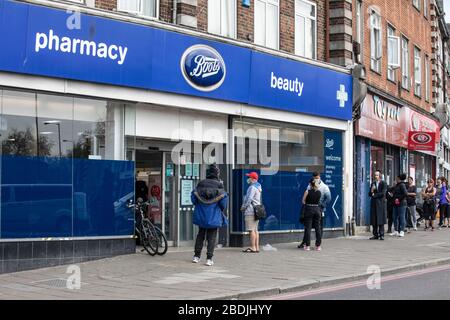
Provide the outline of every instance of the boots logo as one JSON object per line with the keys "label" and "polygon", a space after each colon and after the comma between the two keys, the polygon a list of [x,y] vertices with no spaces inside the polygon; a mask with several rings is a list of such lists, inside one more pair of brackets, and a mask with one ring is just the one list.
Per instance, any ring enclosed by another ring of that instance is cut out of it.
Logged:
{"label": "boots logo", "polygon": [[430,134],[424,133],[420,132],[422,133],[416,133],[412,134],[411,139],[414,142],[418,144],[427,144],[431,142],[432,140],[432,138]]}
{"label": "boots logo", "polygon": [[201,91],[212,91],[220,87],[224,80],[226,75],[226,69],[224,61],[220,54],[214,49],[205,45],[195,45],[188,48],[184,53],[181,59],[180,65],[183,76],[188,83],[190,85],[194,88]]}
{"label": "boots logo", "polygon": [[334,143],[334,139],[326,139],[326,143],[325,147],[329,149],[333,150]]}

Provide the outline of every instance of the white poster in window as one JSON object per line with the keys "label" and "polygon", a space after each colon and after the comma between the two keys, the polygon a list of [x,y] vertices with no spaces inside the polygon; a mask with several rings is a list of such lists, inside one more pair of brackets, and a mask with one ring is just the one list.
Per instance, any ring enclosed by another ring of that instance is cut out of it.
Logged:
{"label": "white poster in window", "polygon": [[200,177],[199,166],[199,164],[193,164],[193,177]]}
{"label": "white poster in window", "polygon": [[185,170],[185,175],[189,177],[192,176],[192,163],[186,163]]}
{"label": "white poster in window", "polygon": [[192,205],[191,198],[191,193],[193,190],[193,180],[181,180],[181,206],[187,206]]}

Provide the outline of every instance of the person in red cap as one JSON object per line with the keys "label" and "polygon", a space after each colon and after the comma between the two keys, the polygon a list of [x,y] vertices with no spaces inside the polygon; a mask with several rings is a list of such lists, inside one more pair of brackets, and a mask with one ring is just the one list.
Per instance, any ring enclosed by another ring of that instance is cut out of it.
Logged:
{"label": "person in red cap", "polygon": [[244,252],[251,253],[259,253],[259,236],[258,229],[259,221],[255,219],[255,215],[254,206],[261,204],[261,197],[262,189],[261,185],[258,181],[258,175],[256,172],[252,172],[245,175],[248,177],[247,182],[250,185],[244,198],[242,207],[241,208],[241,212],[243,212],[245,217],[245,226],[246,230],[250,232],[250,247],[242,251]]}

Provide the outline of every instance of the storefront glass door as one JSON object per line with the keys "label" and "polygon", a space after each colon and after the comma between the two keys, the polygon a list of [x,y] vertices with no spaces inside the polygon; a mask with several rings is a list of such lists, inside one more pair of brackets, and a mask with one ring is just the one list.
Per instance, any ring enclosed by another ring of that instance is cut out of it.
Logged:
{"label": "storefront glass door", "polygon": [[394,185],[395,181],[394,176],[395,175],[394,170],[394,160],[392,156],[387,156],[386,159],[386,182],[388,186],[390,186]]}
{"label": "storefront glass door", "polygon": [[200,180],[202,166],[196,161],[196,157],[191,156],[183,156],[180,163],[179,170],[179,190],[180,194],[179,203],[179,217],[180,245],[188,245],[193,242],[197,229],[197,227],[193,225],[193,219],[194,207],[191,200],[191,194]]}

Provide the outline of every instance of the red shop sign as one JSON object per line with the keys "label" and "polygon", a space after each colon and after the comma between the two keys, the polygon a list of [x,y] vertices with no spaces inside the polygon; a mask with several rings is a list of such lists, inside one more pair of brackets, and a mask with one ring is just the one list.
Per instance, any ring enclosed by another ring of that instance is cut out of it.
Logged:
{"label": "red shop sign", "polygon": [[408,149],[416,151],[429,151],[433,152],[435,151],[436,143],[436,134],[433,132],[410,131],[409,134],[408,145]]}

